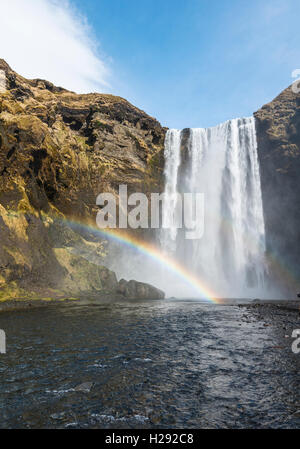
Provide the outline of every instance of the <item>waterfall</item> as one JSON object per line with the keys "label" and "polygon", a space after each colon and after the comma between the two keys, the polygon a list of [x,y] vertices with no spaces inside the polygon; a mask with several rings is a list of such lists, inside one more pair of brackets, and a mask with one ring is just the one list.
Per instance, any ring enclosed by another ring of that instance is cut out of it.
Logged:
{"label": "waterfall", "polygon": [[265,267],[264,257],[265,251],[265,231],[255,128],[254,117],[231,120],[212,128],[205,129],[171,130],[167,132],[165,143],[165,184],[166,206],[163,211],[163,223],[169,223],[175,204],[170,200],[176,192],[204,193],[205,205],[204,215],[205,227],[203,238],[196,240],[186,240],[184,232],[171,226],[170,230],[162,230],[160,238],[162,250],[178,260],[223,297],[241,297],[259,295],[263,296],[264,289]]}
{"label": "waterfall", "polygon": [[176,199],[175,197],[177,190],[178,171],[180,164],[181,131],[173,129],[167,132],[165,143],[165,160],[167,161],[164,172],[165,180],[165,207],[162,219],[163,227],[167,227],[168,231],[162,231],[162,240],[164,248],[172,251],[175,247],[174,242],[176,241],[177,229],[173,222],[173,212],[176,208]]}

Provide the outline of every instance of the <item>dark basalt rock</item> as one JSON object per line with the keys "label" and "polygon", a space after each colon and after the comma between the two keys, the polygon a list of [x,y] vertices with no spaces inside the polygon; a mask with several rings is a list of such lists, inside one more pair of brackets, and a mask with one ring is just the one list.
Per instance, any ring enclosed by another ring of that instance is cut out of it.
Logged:
{"label": "dark basalt rock", "polygon": [[300,197],[299,193],[300,181],[300,93],[294,93],[290,86],[273,100],[255,113],[258,148],[258,155],[260,163],[262,192],[267,241],[267,249],[270,268],[274,278],[274,282],[278,284],[285,280],[286,292],[293,297],[295,290],[298,291],[300,287]]}
{"label": "dark basalt rock", "polygon": [[133,280],[128,281],[121,279],[118,285],[117,292],[121,294],[127,299],[150,300],[160,300],[165,298],[165,294],[164,292],[149,284],[135,281]]}

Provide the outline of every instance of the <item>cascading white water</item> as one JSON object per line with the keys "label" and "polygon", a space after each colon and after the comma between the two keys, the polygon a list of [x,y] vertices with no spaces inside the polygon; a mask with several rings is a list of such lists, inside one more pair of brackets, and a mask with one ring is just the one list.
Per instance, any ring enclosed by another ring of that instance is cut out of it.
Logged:
{"label": "cascading white water", "polygon": [[[198,240],[186,240],[182,231],[173,229],[161,232],[161,244],[164,251],[175,257],[222,296],[239,297],[258,295],[263,295],[265,271],[264,257],[265,249],[265,233],[255,126],[254,117],[231,120],[213,128],[203,129],[190,129],[187,144],[182,143],[182,132],[175,130],[168,131],[165,144],[165,193],[167,197],[175,192],[204,193],[205,203],[205,229],[203,237]],[[167,201],[168,206],[163,210],[163,223],[167,223],[171,216],[174,203]]]}
{"label": "cascading white water", "polygon": [[163,226],[169,229],[167,233],[163,232],[163,242],[164,248],[171,251],[177,248],[175,244],[177,233],[177,229],[173,222],[173,212],[176,207],[176,199],[174,195],[177,191],[178,170],[180,165],[180,155],[181,131],[174,129],[167,131],[165,142],[165,157],[168,162],[165,165],[164,175],[166,180],[165,187],[165,208],[162,219]]}

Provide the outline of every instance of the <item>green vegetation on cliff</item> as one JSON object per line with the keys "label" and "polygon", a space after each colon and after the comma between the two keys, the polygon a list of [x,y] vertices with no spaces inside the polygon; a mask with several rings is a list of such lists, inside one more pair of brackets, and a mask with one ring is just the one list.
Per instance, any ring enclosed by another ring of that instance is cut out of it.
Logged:
{"label": "green vegetation on cliff", "polygon": [[0,60],[0,69],[5,72],[7,91],[0,93],[0,229],[1,235],[0,258],[0,299],[31,295],[50,296],[56,292],[72,295],[88,290],[102,292],[115,291],[117,281],[114,274],[103,267],[105,250],[102,242],[62,225],[66,219],[87,223],[95,223],[97,210],[96,197],[101,191],[117,194],[119,184],[128,184],[128,191],[157,192],[162,191],[163,149],[165,131],[158,122],[120,97],[100,94],[79,95],[55,86],[44,80],[28,80],[15,73],[4,60]]}

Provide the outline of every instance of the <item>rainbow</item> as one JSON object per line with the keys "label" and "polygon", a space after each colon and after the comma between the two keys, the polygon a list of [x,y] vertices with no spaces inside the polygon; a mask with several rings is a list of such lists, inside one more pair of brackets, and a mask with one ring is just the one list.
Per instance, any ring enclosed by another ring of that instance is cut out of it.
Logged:
{"label": "rainbow", "polygon": [[100,229],[94,225],[88,225],[80,222],[63,219],[61,221],[72,228],[76,227],[80,227],[113,241],[120,243],[129,247],[150,258],[174,274],[197,291],[199,295],[199,299],[203,299],[213,303],[222,303],[221,298],[218,298],[217,295],[195,276],[189,272],[186,268],[173,259],[162,253],[157,247],[130,235],[115,229],[113,230]]}
{"label": "rainbow", "polygon": [[[127,246],[135,250],[144,255],[168,270],[172,272],[186,284],[192,287],[199,295],[199,299],[203,299],[213,303],[221,304],[224,303],[221,296],[214,292],[209,288],[197,277],[191,273],[183,266],[173,259],[162,253],[157,247],[130,235],[122,231],[116,230],[99,229],[95,224],[88,224],[72,219],[68,219],[57,216],[50,215],[43,212],[43,216],[53,219],[73,228],[79,227],[102,237],[103,238],[114,241]],[[279,256],[273,252],[267,251],[266,255],[267,259],[272,266],[276,270],[278,277],[287,287],[297,289],[299,284],[295,275],[284,263],[280,261]],[[18,211],[13,212],[18,215],[25,213]],[[224,225],[228,225],[228,220],[224,219]],[[246,242],[250,241],[250,236],[246,236]]]}

